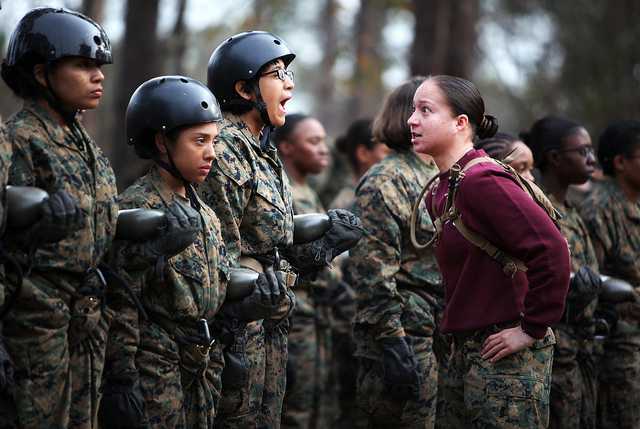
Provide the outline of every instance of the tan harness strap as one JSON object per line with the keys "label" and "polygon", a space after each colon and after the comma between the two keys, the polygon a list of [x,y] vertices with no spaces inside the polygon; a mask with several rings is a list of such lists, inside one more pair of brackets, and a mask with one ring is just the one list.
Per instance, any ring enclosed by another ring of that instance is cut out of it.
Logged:
{"label": "tan harness strap", "polygon": [[[452,209],[454,208],[458,218],[453,221],[455,227],[465,238],[477,247],[484,251],[493,259],[503,265],[503,272],[507,275],[511,277],[520,269],[524,272],[528,270],[523,261],[515,257],[504,252],[494,245],[484,236],[466,227],[460,217],[454,200]],[[461,172],[462,173],[471,167],[482,162],[493,162],[493,159],[488,157],[483,157],[470,160]],[[515,154],[520,155],[521,149],[517,148],[507,158],[516,159],[511,156]]]}
{"label": "tan harness strap", "polygon": [[419,250],[424,249],[438,243],[440,238],[441,232],[441,228],[434,223],[434,225],[436,228],[436,232],[432,238],[425,244],[418,243],[416,235],[416,220],[418,216],[419,208],[420,204],[422,201],[426,192],[431,186],[439,177],[435,174],[427,183],[423,188],[420,193],[418,198],[415,202],[413,206],[411,219],[410,226],[410,237],[413,245]]}

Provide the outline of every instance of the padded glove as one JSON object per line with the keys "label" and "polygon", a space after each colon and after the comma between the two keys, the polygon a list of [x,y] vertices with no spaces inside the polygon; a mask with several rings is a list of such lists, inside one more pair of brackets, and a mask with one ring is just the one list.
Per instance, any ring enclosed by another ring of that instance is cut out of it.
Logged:
{"label": "padded glove", "polygon": [[313,242],[311,246],[312,258],[318,262],[323,262],[327,266],[331,266],[331,261],[337,256],[355,246],[363,236],[363,228],[362,221],[352,213],[346,210],[338,209],[334,209],[327,211],[332,225],[323,237]]}
{"label": "padded glove", "polygon": [[381,339],[377,341],[381,348],[382,352],[380,360],[383,372],[384,384],[389,394],[400,399],[406,400],[410,399],[417,400],[420,395],[422,384],[422,373],[412,348],[412,339],[405,336],[395,336]]}
{"label": "padded glove", "polygon": [[578,269],[576,273],[572,276],[572,280],[565,301],[565,308],[562,321],[569,323],[579,316],[590,303],[599,296],[602,286],[602,280],[598,273],[594,271],[591,267],[586,266]]}
{"label": "padded glove", "polygon": [[237,321],[248,322],[269,318],[277,313],[285,298],[287,288],[285,278],[285,274],[281,271],[274,272],[270,267],[264,273],[260,273],[254,283],[254,289],[251,295],[240,300],[234,301],[225,301],[218,314],[217,317],[224,319],[239,320]]}
{"label": "padded glove", "polygon": [[640,291],[638,288],[634,288],[632,292],[633,297],[633,301],[628,302],[624,302],[616,304],[615,310],[620,318],[630,318],[636,320],[640,320]]}
{"label": "padded glove", "polygon": [[198,211],[187,205],[174,201],[169,206],[165,212],[165,216],[167,221],[167,232],[160,237],[147,240],[145,248],[145,257],[150,264],[155,265],[160,258],[167,258],[176,255],[193,243],[201,229],[201,217]]}
{"label": "padded glove", "polygon": [[45,243],[55,243],[69,236],[79,227],[82,220],[82,210],[75,198],[63,190],[61,190],[43,199],[41,205],[42,214],[41,218],[31,225],[14,233],[14,239],[16,243],[24,252],[28,253],[31,247],[36,247]]}
{"label": "padded glove", "polygon": [[147,406],[146,401],[141,392],[139,374],[136,370],[122,373],[110,373],[103,380],[100,390],[103,394],[98,411],[98,418],[101,428],[144,428],[147,423],[146,410]]}
{"label": "padded glove", "polygon": [[0,319],[0,393],[8,395],[12,394],[12,389],[14,381],[14,376],[13,367],[11,362],[10,357],[4,345],[3,338],[3,323]]}

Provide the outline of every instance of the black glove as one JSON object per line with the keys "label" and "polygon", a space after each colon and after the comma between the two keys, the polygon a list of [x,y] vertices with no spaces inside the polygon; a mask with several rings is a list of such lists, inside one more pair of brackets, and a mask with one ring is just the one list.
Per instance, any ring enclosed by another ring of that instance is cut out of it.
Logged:
{"label": "black glove", "polygon": [[79,227],[82,220],[82,210],[75,198],[63,190],[61,190],[43,199],[41,204],[42,216],[39,220],[27,227],[14,233],[14,239],[17,245],[25,252],[29,252],[30,248],[41,245],[45,243],[55,243],[69,236]]}
{"label": "black glove", "polygon": [[405,400],[409,399],[416,400],[419,398],[422,384],[422,373],[412,348],[412,339],[404,336],[396,336],[381,339],[377,341],[381,348],[382,352],[380,361],[382,366],[385,387],[392,396]]}
{"label": "black glove", "polygon": [[187,205],[174,201],[169,206],[165,212],[165,216],[167,221],[167,232],[160,237],[147,240],[145,248],[145,257],[149,263],[154,264],[159,260],[176,255],[193,243],[201,229],[201,217],[198,211]]}
{"label": "black glove", "polygon": [[313,242],[311,246],[312,258],[318,262],[323,261],[326,266],[330,266],[333,259],[341,253],[354,247],[363,236],[363,230],[362,221],[352,213],[348,211],[340,209],[332,209],[327,212],[331,222],[330,228],[323,237]]}
{"label": "black glove", "polygon": [[105,429],[116,428],[144,428],[147,423],[146,410],[147,406],[146,401],[141,392],[139,375],[137,371],[117,373],[109,373],[103,380],[100,390],[103,394],[98,411],[98,418],[101,428]]}
{"label": "black glove", "polygon": [[593,321],[596,326],[596,334],[599,335],[607,336],[614,330],[617,325],[619,318],[618,314],[617,314],[613,305],[604,303],[603,305],[599,303],[594,313],[593,317]]}
{"label": "black glove", "polygon": [[218,318],[236,320],[247,322],[269,318],[277,313],[286,295],[287,288],[284,274],[281,270],[274,273],[273,269],[268,268],[264,273],[260,273],[254,283],[254,289],[252,295],[236,301],[225,301],[219,312],[216,316]]}
{"label": "black glove", "polygon": [[580,268],[572,277],[569,290],[566,297],[564,313],[562,319],[565,323],[569,323],[579,316],[592,301],[598,297],[602,288],[602,281],[600,276],[590,267],[586,266]]}
{"label": "black glove", "polygon": [[14,376],[13,367],[11,362],[10,357],[4,345],[3,338],[3,323],[0,319],[0,393],[8,395],[11,395],[14,382]]}

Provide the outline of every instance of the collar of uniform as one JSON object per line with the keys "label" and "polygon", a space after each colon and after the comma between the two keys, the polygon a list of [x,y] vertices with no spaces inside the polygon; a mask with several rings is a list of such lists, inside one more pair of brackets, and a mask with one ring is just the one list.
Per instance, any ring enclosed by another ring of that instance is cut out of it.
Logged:
{"label": "collar of uniform", "polygon": [[[50,114],[41,106],[35,102],[25,101],[23,105],[24,109],[32,113],[42,124],[52,141],[59,145],[67,147],[74,150],[78,150],[78,147],[74,144],[66,137],[69,137],[69,132],[62,128]],[[86,134],[83,128],[79,127],[82,134]]]}
{"label": "collar of uniform", "polygon": [[424,186],[432,176],[439,174],[437,167],[433,161],[429,163],[426,162],[418,156],[418,154],[413,150],[404,150],[400,152],[402,153],[406,152],[406,160],[408,165],[415,171],[426,171],[428,174],[417,178],[420,185]]}
{"label": "collar of uniform", "polygon": [[602,190],[615,198],[619,202],[620,206],[624,209],[626,217],[638,221],[640,220],[640,207],[637,202],[633,203],[629,202],[629,201],[625,194],[622,190],[615,182],[612,178],[606,177]]}
{"label": "collar of uniform", "polygon": [[184,204],[188,206],[190,205],[189,199],[179,194],[172,189],[170,187],[167,182],[165,182],[154,164],[149,170],[148,177],[150,181],[156,189],[158,193],[161,197],[166,206],[167,206],[174,200]]}
{"label": "collar of uniform", "polygon": [[227,120],[236,128],[237,128],[246,140],[251,143],[251,145],[255,147],[255,149],[258,153],[262,152],[260,148],[260,140],[253,134],[248,126],[239,116],[229,112],[225,112],[222,117]]}

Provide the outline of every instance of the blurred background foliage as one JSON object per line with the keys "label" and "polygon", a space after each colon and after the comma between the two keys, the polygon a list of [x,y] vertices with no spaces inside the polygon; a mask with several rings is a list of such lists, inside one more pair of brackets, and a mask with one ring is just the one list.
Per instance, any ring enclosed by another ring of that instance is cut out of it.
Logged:
{"label": "blurred background foliage", "polygon": [[[225,39],[245,30],[266,30],[280,35],[298,55],[290,67],[296,75],[294,98],[288,105],[288,112],[303,112],[317,117],[326,126],[329,145],[354,119],[376,115],[384,95],[411,75],[452,74],[474,81],[485,98],[488,113],[498,116],[502,130],[516,134],[547,113],[561,113],[583,122],[594,142],[609,123],[623,119],[640,119],[640,2],[633,0],[358,0],[73,0],[63,1],[1,0],[0,21],[0,56],[4,58],[10,31],[29,8],[44,5],[64,6],[85,13],[102,25],[113,40],[114,64],[105,67],[104,95],[99,108],[86,114],[83,120],[90,134],[106,152],[116,172],[121,191],[146,170],[125,143],[123,121],[128,100],[136,87],[151,77],[169,74],[184,74],[206,83],[206,64],[213,50]],[[4,118],[19,109],[20,102],[14,99],[3,81],[0,85],[0,113]],[[333,171],[345,168],[341,159],[334,159]]]}

